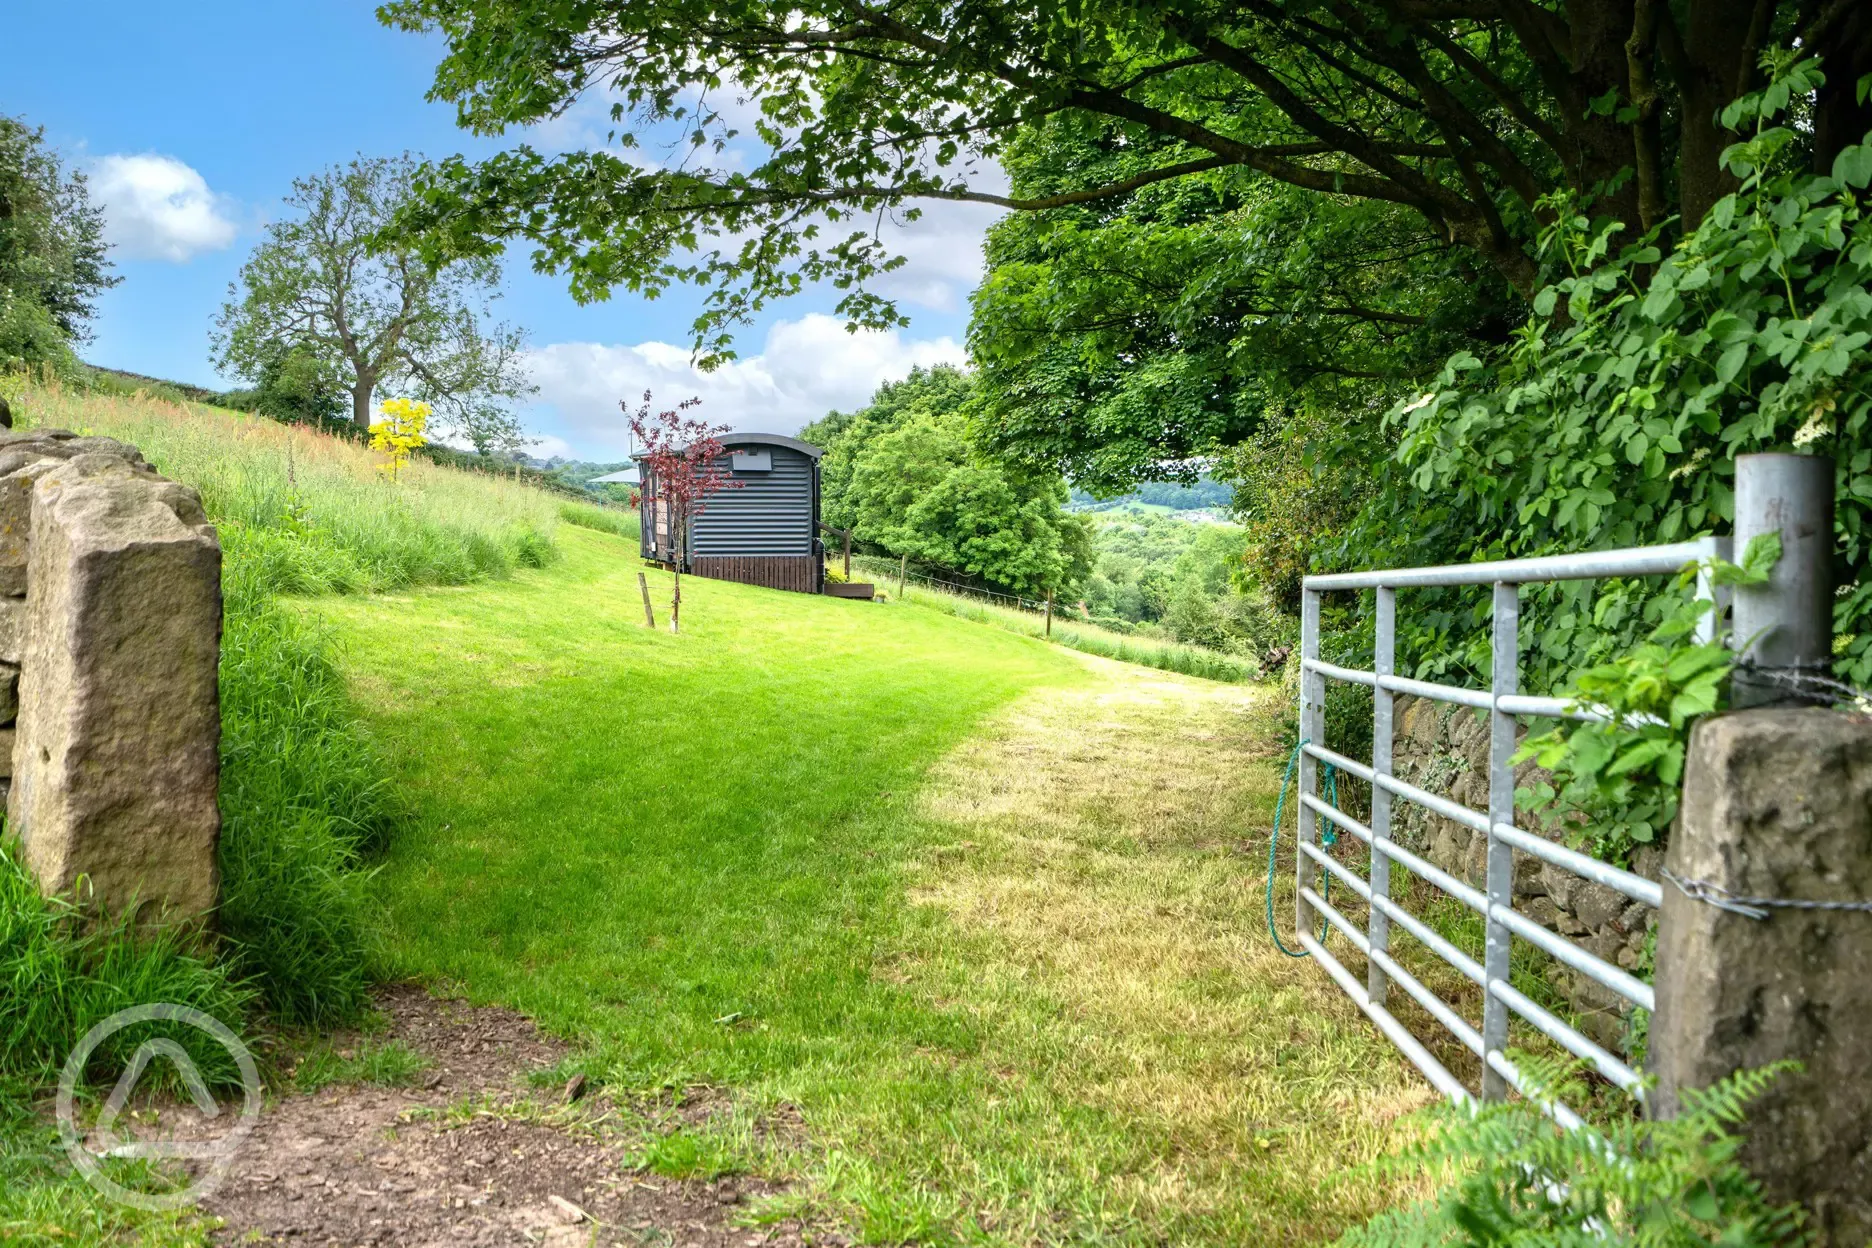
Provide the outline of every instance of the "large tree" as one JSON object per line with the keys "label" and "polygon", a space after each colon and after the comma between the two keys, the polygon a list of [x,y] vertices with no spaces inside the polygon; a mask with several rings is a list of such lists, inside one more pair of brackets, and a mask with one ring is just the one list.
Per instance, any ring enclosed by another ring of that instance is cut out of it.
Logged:
{"label": "large tree", "polygon": [[507,402],[532,392],[521,365],[524,332],[493,320],[491,306],[498,296],[499,268],[495,256],[437,260],[425,257],[412,242],[384,238],[384,227],[411,199],[416,162],[403,158],[363,158],[297,181],[286,201],[293,214],[267,226],[267,237],[248,259],[216,325],[217,366],[258,384],[288,356],[315,361],[349,392],[352,419],[361,431],[373,423],[375,393],[384,386],[407,390],[434,406],[444,425],[485,452],[518,430]]}
{"label": "large tree", "polygon": [[[1415,213],[1399,205],[1312,194],[1242,170],[1221,169],[1140,189],[1133,195],[1007,216],[988,233],[986,278],[975,293],[969,341],[985,394],[981,432],[990,448],[1064,472],[1082,489],[1121,493],[1142,477],[1197,474],[1205,458],[1255,435],[1269,415],[1298,401],[1331,406],[1349,422],[1375,424],[1393,390],[1432,377],[1452,350],[1503,340],[1526,306],[1475,252],[1446,242]],[[1040,196],[1092,179],[1114,181],[1152,161],[1157,144],[1128,142],[1114,123],[1056,118],[1033,125],[1011,144],[1003,160],[1017,194]]]}
{"label": "large tree", "polygon": [[[1036,211],[1133,195],[1148,186],[1235,168],[1311,194],[1404,208],[1446,242],[1470,250],[1523,297],[1540,285],[1537,239],[1557,190],[1640,231],[1665,226],[1674,212],[1691,227],[1733,183],[1719,157],[1734,136],[1718,117],[1722,104],[1757,83],[1758,53],[1778,40],[1824,57],[1829,82],[1808,101],[1804,139],[1821,169],[1872,120],[1854,85],[1872,66],[1872,6],[1848,0],[1070,0],[392,0],[381,13],[407,29],[440,31],[449,46],[431,94],[457,104],[463,124],[486,133],[560,113],[588,91],[608,92],[626,151],[579,151],[548,158],[524,148],[480,162],[446,162],[420,216],[472,251],[518,235],[533,240],[540,267],[570,272],[575,293],[598,298],[618,284],[653,293],[678,278],[709,281],[715,293],[697,328],[706,346],[726,349],[725,328],[807,279],[832,278],[850,287],[840,307],[859,323],[892,323],[896,309],[862,284],[891,260],[873,233],[825,233],[823,222],[860,222],[919,199],[971,200]],[[1008,194],[984,185],[981,173],[1029,125],[1049,119],[1098,119],[1150,153],[1130,174],[1041,194]],[[730,152],[723,115],[709,102],[726,90],[758,100],[761,153]],[[633,164],[628,149],[672,126],[690,134],[690,159]],[[697,252],[708,235],[734,241]]]}
{"label": "large tree", "polygon": [[976,385],[970,375],[947,365],[914,370],[905,380],[880,386],[871,404],[851,415],[836,413],[802,431],[802,437],[828,447],[821,466],[825,518],[831,526],[850,529],[859,542],[939,568],[1035,596],[1071,590],[1090,572],[1090,529],[1083,517],[1066,513],[1067,485],[1055,471],[1029,471],[978,455],[970,432],[968,407]]}
{"label": "large tree", "polygon": [[31,364],[57,363],[69,359],[70,343],[85,341],[98,294],[122,280],[110,273],[101,210],[90,202],[84,174],[66,169],[56,153],[45,145],[42,131],[13,118],[0,116],[0,365],[16,362]]}

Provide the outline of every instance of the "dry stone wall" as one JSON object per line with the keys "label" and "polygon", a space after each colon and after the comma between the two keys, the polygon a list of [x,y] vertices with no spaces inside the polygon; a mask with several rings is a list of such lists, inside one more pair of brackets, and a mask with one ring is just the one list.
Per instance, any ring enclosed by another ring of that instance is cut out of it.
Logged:
{"label": "dry stone wall", "polygon": [[[1638,966],[1655,924],[1655,912],[1613,890],[1518,853],[1514,881],[1514,905],[1520,912],[1627,970]],[[1483,812],[1488,809],[1489,724],[1485,714],[1471,709],[1405,695],[1397,700],[1395,712],[1394,770],[1404,780]],[[1486,836],[1406,801],[1393,803],[1393,835],[1400,843],[1474,886],[1486,887]],[[1556,962],[1548,968],[1548,978],[1576,1012],[1581,1030],[1615,1053],[1626,1050],[1630,1006],[1623,999],[1590,979]],[[1631,868],[1648,879],[1659,879],[1663,853],[1647,848],[1639,853]],[[1548,778],[1530,759],[1516,768],[1517,787],[1532,786]],[[1517,825],[1543,835],[1538,811],[1518,810]]]}
{"label": "dry stone wall", "polygon": [[217,892],[220,590],[220,546],[195,491],[160,476],[135,448],[110,438],[79,436],[64,430],[0,431],[0,713],[0,767],[6,771],[7,835],[47,893],[68,894],[104,913],[136,912],[137,919],[194,918],[212,910]]}

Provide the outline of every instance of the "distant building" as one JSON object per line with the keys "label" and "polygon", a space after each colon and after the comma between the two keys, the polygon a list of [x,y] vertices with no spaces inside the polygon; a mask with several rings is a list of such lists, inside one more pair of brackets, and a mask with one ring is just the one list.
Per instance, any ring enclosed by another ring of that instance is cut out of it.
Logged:
{"label": "distant building", "polygon": [[[820,448],[791,437],[776,434],[732,433],[721,438],[732,477],[742,484],[714,493],[698,513],[690,517],[683,571],[706,577],[807,593],[823,591],[823,549],[817,536],[820,524]],[[643,477],[639,494],[642,555],[647,559],[672,567],[679,549],[670,528],[676,521],[649,465],[637,457]]]}

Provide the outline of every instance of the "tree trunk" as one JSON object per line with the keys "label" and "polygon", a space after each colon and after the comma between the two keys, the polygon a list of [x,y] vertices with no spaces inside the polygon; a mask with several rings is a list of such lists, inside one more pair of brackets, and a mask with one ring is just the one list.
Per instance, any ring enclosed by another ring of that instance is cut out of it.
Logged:
{"label": "tree trunk", "polygon": [[[1617,91],[1619,103],[1629,103],[1630,81],[1627,44],[1633,33],[1635,0],[1575,0],[1564,7],[1570,29],[1570,98],[1582,103],[1603,97],[1609,91]],[[1633,169],[1636,158],[1632,128],[1615,116],[1580,109],[1585,115],[1566,119],[1566,135],[1574,151],[1562,155],[1574,161],[1572,175],[1576,189],[1596,193],[1591,209],[1624,221],[1632,232],[1640,230],[1642,217],[1636,180],[1618,176]]]}
{"label": "tree trunk", "polygon": [[373,421],[374,378],[365,378],[361,377],[352,388],[352,404],[353,420],[360,432],[367,433]]}
{"label": "tree trunk", "polygon": [[1814,127],[1815,172],[1829,175],[1834,161],[1842,148],[1862,142],[1872,127],[1872,96],[1861,104],[1856,89],[1859,79],[1872,72],[1872,11],[1862,4],[1845,10],[1817,40],[1813,50],[1822,55],[1822,67],[1827,81],[1815,100]]}
{"label": "tree trunk", "polygon": [[[670,631],[674,634],[679,632],[680,603],[681,599],[680,588],[681,569],[687,555],[688,531],[686,521],[679,529],[673,528],[671,541],[672,553],[673,590],[670,623]],[[688,505],[685,501],[683,511],[687,511]]]}
{"label": "tree trunk", "polygon": [[1760,50],[1747,48],[1755,0],[1696,0],[1688,8],[1682,40],[1682,63],[1671,66],[1682,94],[1679,170],[1681,227],[1684,234],[1694,230],[1712,205],[1737,187],[1736,180],[1722,169],[1721,154],[1737,138],[1718,121],[1720,111],[1752,85],[1753,60]]}

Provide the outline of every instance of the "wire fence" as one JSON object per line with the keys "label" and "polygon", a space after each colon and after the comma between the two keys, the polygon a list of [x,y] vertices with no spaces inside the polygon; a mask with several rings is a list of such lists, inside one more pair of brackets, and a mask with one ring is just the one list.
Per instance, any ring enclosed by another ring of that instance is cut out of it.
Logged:
{"label": "wire fence", "polygon": [[1069,648],[1115,660],[1226,683],[1236,683],[1261,678],[1261,666],[1249,658],[1174,641],[1126,635],[1091,622],[1076,614],[1062,615],[1056,600],[1049,627],[1040,621],[1046,610],[1046,601],[985,589],[942,577],[907,571],[902,564],[871,556],[853,556],[853,568],[895,588],[898,578],[922,592],[917,601],[953,615],[1046,639]]}
{"label": "wire fence", "polygon": [[868,573],[886,582],[905,582],[939,589],[944,592],[983,599],[1034,613],[1044,613],[1047,608],[1046,600],[1002,592],[918,572],[907,571],[875,557],[853,556],[853,566],[855,570],[863,566]]}

